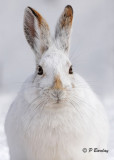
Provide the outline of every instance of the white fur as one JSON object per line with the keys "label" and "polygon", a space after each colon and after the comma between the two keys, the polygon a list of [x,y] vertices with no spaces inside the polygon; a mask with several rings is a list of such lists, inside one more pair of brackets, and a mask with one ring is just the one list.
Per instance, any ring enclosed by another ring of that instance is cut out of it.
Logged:
{"label": "white fur", "polygon": [[[71,64],[70,60],[64,52],[56,48],[55,44],[51,44],[50,48],[43,54],[40,60],[36,58],[36,70],[34,74],[25,82],[22,88],[17,97],[11,106],[8,113],[6,118],[5,127],[9,148],[11,160],[106,160],[106,153],[83,153],[82,150],[84,148],[92,148],[107,149],[108,130],[108,126],[107,117],[105,113],[104,108],[96,96],[86,82],[77,74],[69,74],[69,68]],[[59,75],[64,90],[57,90],[53,89],[54,81],[54,76]],[[37,68],[38,64],[42,66],[44,72],[44,76],[36,74],[38,72]],[[57,103],[57,98],[59,97],[60,101],[61,102]]]}

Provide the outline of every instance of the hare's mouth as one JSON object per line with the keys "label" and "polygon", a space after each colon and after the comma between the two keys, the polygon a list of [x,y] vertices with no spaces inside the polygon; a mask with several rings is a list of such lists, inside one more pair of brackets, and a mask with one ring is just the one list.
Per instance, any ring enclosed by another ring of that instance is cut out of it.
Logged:
{"label": "hare's mouth", "polygon": [[63,99],[59,99],[59,98],[55,100],[54,99],[54,104],[59,104],[63,102]]}

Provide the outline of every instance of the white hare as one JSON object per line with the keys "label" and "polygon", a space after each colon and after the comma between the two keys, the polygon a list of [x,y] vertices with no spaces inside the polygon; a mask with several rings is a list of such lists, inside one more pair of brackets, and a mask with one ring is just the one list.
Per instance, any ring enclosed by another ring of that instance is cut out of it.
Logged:
{"label": "white hare", "polygon": [[[69,59],[69,42],[73,17],[73,11],[72,7],[68,5],[65,8],[57,24],[54,38],[52,39],[50,35],[50,31],[48,25],[43,17],[36,11],[30,7],[26,8],[24,18],[24,30],[27,41],[35,53],[36,65],[36,71],[24,84],[16,99],[11,106],[7,115],[5,123],[5,127],[9,148],[10,156],[10,160],[106,160],[107,153],[94,152],[94,148],[103,149],[107,149],[108,129],[108,123],[104,108],[86,82],[77,74],[73,73],[72,65]],[[83,148],[88,150],[84,152]]]}

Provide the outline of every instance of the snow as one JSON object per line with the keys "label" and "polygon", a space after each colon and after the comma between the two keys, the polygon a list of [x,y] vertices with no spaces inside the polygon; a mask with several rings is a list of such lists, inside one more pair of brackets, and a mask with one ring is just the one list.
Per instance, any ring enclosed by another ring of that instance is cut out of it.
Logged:
{"label": "snow", "polygon": [[12,99],[11,96],[12,95],[0,95],[0,160],[4,160],[2,159],[7,160],[9,160],[9,157],[7,144],[5,135],[4,130],[4,124],[5,116],[9,107],[9,103],[10,104]]}
{"label": "snow", "polygon": [[63,9],[67,4],[71,4],[74,9],[74,19],[72,35],[71,42],[71,59],[74,66],[75,71],[82,75],[90,85],[97,94],[105,106],[106,108],[110,123],[110,128],[109,153],[109,160],[114,160],[114,17],[114,0],[74,0],[30,0],[26,1],[14,0],[8,1],[1,1],[0,10],[0,160],[9,160],[8,148],[4,131],[4,122],[6,114],[10,105],[22,84],[22,83],[30,74],[34,72],[35,65],[34,64],[34,56],[32,52],[25,39],[23,31],[23,20],[24,10],[27,6],[31,6],[40,12],[47,21],[51,29],[52,34],[54,34],[54,28],[57,20],[61,13]]}

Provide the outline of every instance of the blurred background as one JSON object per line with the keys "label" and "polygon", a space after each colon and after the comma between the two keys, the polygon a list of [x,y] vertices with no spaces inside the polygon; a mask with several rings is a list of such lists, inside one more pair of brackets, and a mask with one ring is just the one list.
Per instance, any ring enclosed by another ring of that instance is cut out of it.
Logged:
{"label": "blurred background", "polygon": [[0,160],[9,160],[8,150],[3,126],[4,122],[5,116],[11,103],[19,90],[22,84],[28,76],[34,72],[35,66],[34,55],[31,49],[27,43],[24,36],[23,27],[23,21],[24,9],[28,6],[32,7],[42,14],[42,15],[47,21],[50,27],[52,35],[54,34],[55,26],[58,19],[65,6],[69,4],[73,6],[74,12],[74,17],[73,28],[72,32],[70,53],[71,55],[71,60],[74,66],[76,72],[83,76],[97,94],[105,106],[109,118],[111,130],[109,144],[109,159],[114,160],[114,0],[49,0],[29,0],[25,1],[15,0],[5,0],[0,2]]}

